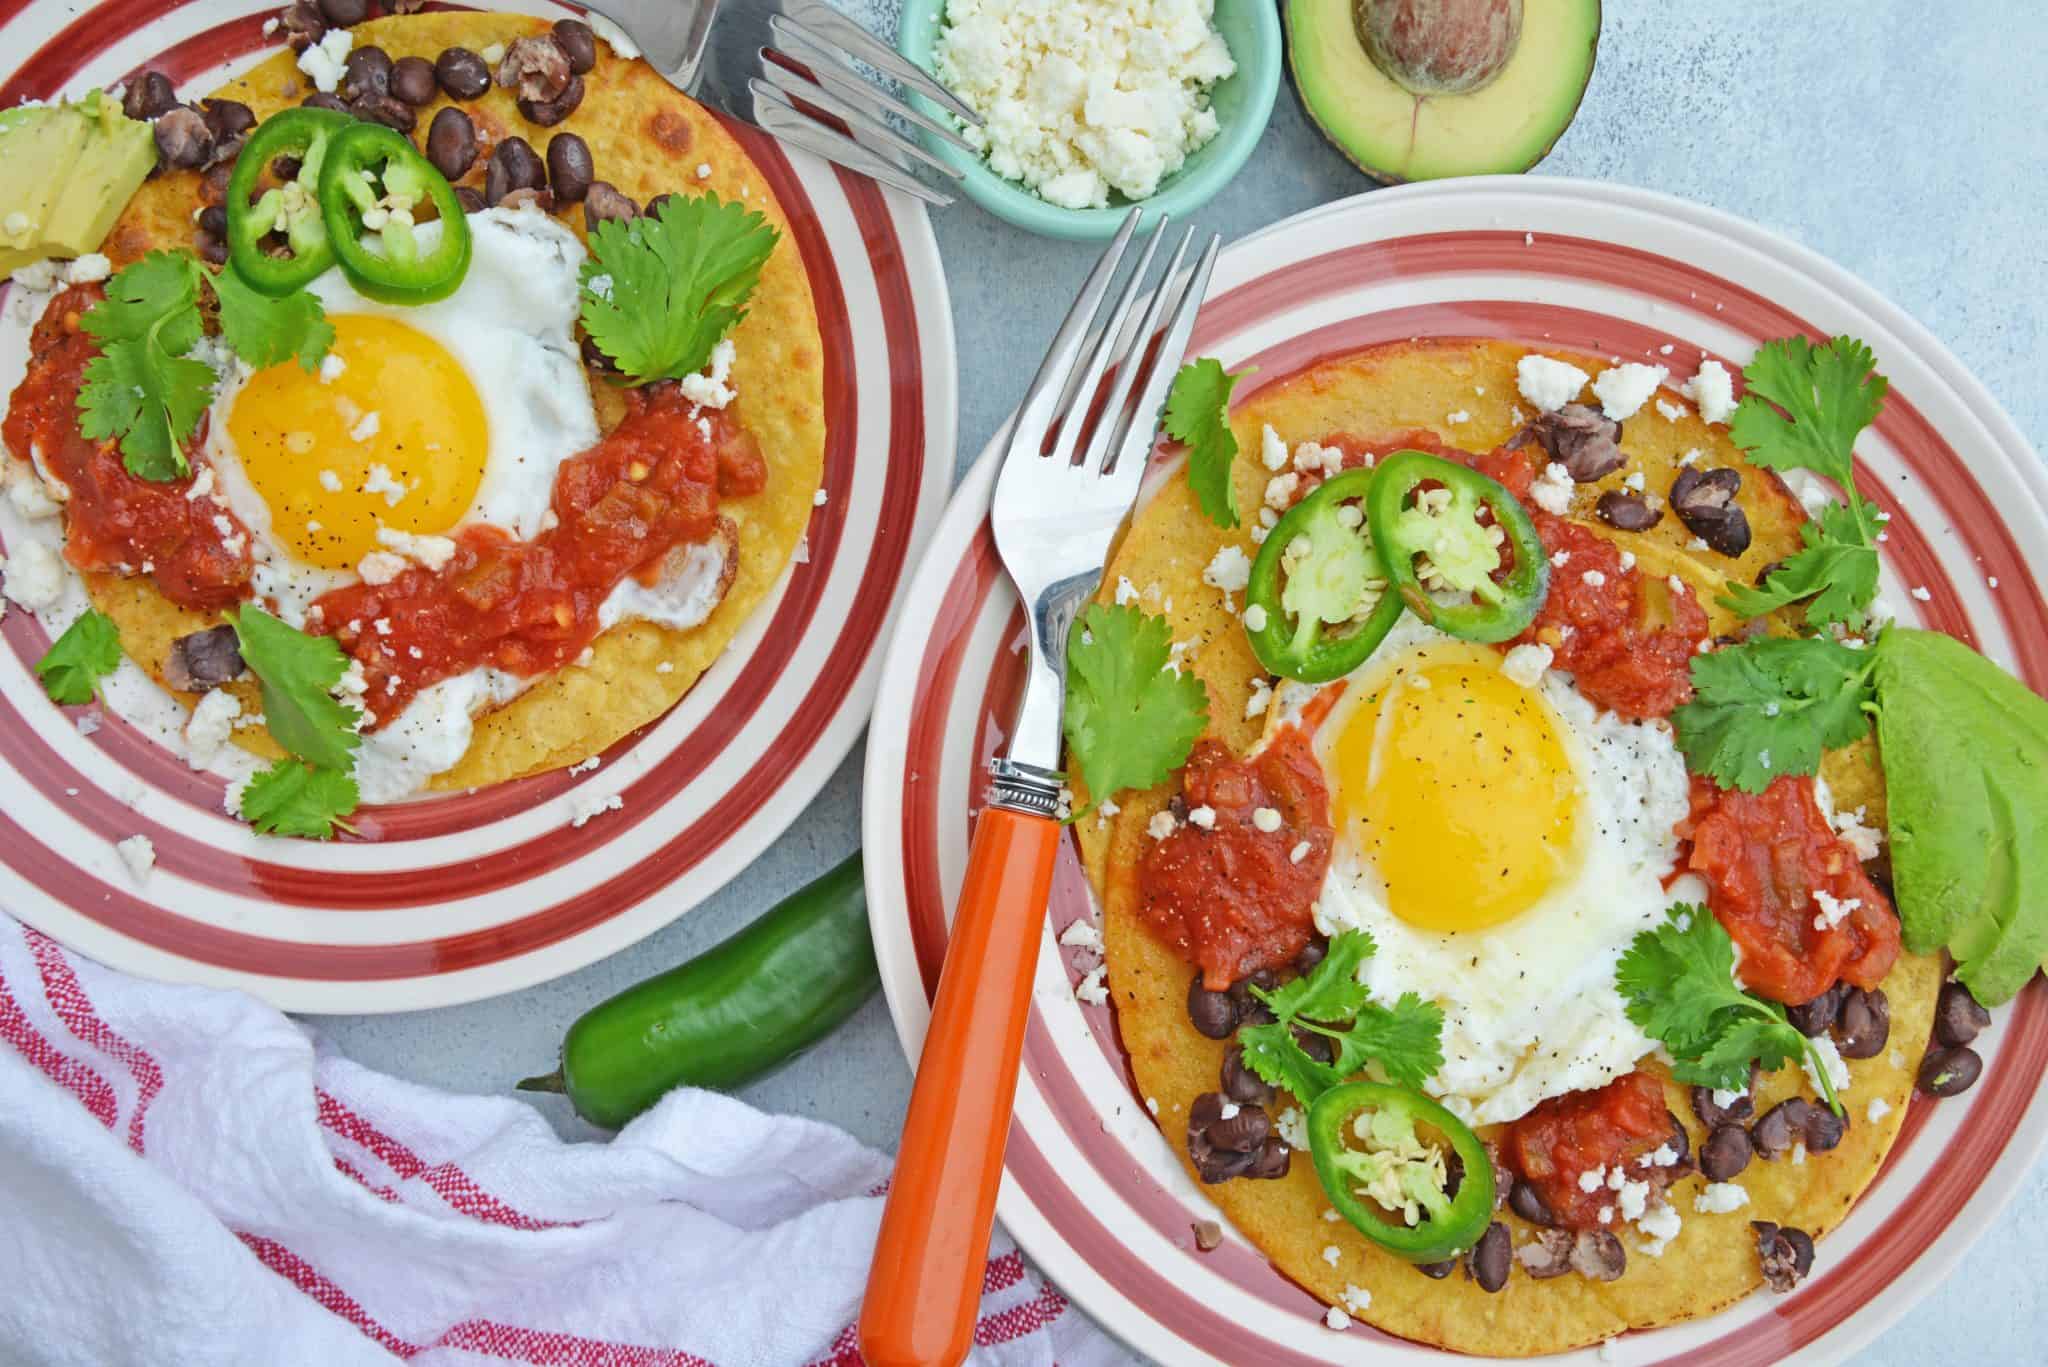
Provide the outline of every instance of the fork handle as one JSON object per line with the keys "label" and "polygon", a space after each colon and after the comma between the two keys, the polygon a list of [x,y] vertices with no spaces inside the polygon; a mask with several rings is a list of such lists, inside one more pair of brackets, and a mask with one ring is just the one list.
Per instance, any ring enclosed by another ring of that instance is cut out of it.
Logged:
{"label": "fork handle", "polygon": [[965,1359],[974,1329],[1042,928],[1061,829],[1052,819],[988,806],[976,821],[967,873],[917,1074],[891,1190],[887,1197],[859,1324],[860,1347],[870,1367],[951,1367]]}

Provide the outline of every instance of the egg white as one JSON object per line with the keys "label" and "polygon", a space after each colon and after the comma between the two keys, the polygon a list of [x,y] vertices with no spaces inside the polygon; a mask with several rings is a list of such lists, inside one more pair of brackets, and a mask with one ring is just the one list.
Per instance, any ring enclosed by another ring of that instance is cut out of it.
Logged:
{"label": "egg white", "polygon": [[[1615,963],[1637,933],[1659,922],[1674,902],[1698,900],[1702,889],[1690,875],[1665,888],[1679,849],[1674,827],[1688,814],[1689,777],[1666,725],[1630,722],[1599,709],[1578,693],[1568,674],[1547,670],[1534,689],[1547,706],[1577,782],[1579,859],[1574,871],[1513,919],[1487,929],[1444,933],[1420,928],[1393,913],[1372,862],[1340,826],[1315,915],[1322,933],[1367,929],[1378,946],[1358,975],[1375,1000],[1387,1003],[1412,990],[1444,1009],[1443,1065],[1426,1088],[1471,1124],[1513,1121],[1546,1097],[1599,1086],[1631,1070],[1655,1046],[1627,1017],[1614,983]],[[1381,684],[1394,665],[1417,650],[1453,639],[1411,615],[1402,617],[1372,657],[1347,680],[1356,694]],[[1294,722],[1317,690],[1294,684],[1277,693],[1266,732]],[[1353,699],[1349,694],[1322,726],[1317,747],[1334,793],[1339,781],[1327,758],[1327,738],[1336,734]]]}

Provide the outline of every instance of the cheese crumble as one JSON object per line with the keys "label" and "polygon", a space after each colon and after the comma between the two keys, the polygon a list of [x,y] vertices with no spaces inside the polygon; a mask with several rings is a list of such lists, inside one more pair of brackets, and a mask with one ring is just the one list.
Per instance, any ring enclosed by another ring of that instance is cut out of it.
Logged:
{"label": "cheese crumble", "polygon": [[950,0],[934,51],[936,75],[985,119],[985,127],[963,126],[962,135],[1001,177],[1021,182],[1049,203],[1068,209],[1107,208],[1112,191],[1134,201],[1147,198],[1197,150],[1216,136],[1220,125],[1208,99],[1211,86],[1236,72],[1236,62],[1211,22],[1214,0]]}

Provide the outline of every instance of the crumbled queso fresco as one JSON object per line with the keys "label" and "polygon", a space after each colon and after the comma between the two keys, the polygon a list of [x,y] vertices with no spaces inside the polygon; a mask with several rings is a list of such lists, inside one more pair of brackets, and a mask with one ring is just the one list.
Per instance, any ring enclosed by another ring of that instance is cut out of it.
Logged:
{"label": "crumbled queso fresco", "polygon": [[1209,102],[1209,88],[1237,70],[1230,51],[1210,22],[1214,0],[949,0],[935,50],[936,75],[986,120],[986,128],[963,127],[963,135],[999,176],[1024,183],[1051,204],[1071,209],[1107,207],[1112,190],[1133,201],[1148,197],[1220,128]]}

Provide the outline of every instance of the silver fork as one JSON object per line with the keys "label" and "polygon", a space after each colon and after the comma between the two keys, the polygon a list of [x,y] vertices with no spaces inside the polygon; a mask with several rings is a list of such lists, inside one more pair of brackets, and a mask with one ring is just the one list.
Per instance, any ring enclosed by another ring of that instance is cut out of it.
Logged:
{"label": "silver fork", "polygon": [[[1030,615],[1030,675],[1007,750],[990,765],[991,787],[974,827],[973,844],[863,1304],[859,1338],[866,1361],[880,1365],[958,1363],[967,1351],[974,1323],[1051,877],[1062,829],[1057,818],[1065,665],[1073,621],[1100,581],[1105,557],[1140,488],[1160,408],[1187,346],[1221,243],[1213,236],[1191,271],[1182,272],[1195,232],[1184,232],[1163,277],[1139,311],[1145,279],[1166,233],[1163,216],[1112,306],[1103,305],[1142,214],[1134,209],[1088,279],[1035,376],[1014,422],[989,514],[999,554]],[[1164,318],[1165,330],[1155,352],[1151,339]]]}
{"label": "silver fork", "polygon": [[[903,164],[926,167],[957,181],[961,173],[888,125],[890,115],[971,152],[957,131],[865,80],[852,63],[856,60],[966,121],[981,124],[979,116],[937,81],[822,0],[600,0],[588,8],[619,25],[657,71],[683,92],[822,157],[934,205],[950,204],[953,197],[922,183]],[[818,113],[841,122],[845,132],[818,117]]]}

